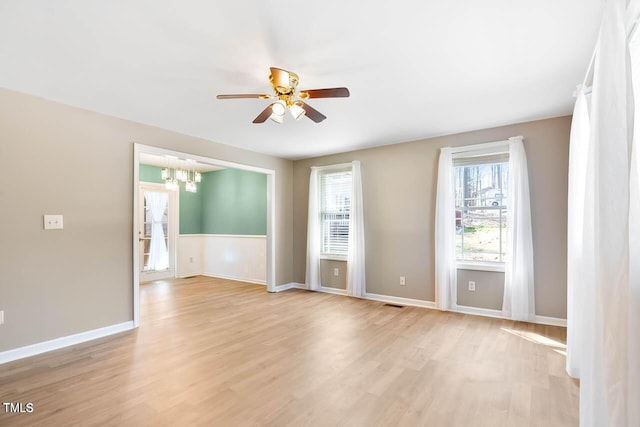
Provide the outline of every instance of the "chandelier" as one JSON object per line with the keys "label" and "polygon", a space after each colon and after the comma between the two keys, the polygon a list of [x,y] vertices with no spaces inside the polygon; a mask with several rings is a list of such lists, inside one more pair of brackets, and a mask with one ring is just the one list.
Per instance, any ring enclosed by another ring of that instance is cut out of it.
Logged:
{"label": "chandelier", "polygon": [[195,160],[186,160],[187,166],[181,165],[179,164],[174,166],[170,165],[170,160],[169,158],[167,166],[161,169],[161,177],[165,182],[165,188],[168,190],[177,191],[180,187],[180,182],[185,183],[185,191],[192,193],[197,193],[197,183],[201,183],[202,177],[200,172],[195,170]]}

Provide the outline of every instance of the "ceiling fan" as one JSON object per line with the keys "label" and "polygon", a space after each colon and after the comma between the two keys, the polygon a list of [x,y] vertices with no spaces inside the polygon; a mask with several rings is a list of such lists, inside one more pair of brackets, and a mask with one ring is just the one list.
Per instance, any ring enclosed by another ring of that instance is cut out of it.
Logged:
{"label": "ceiling fan", "polygon": [[349,90],[345,87],[321,89],[300,90],[296,89],[299,81],[297,74],[279,68],[271,67],[270,81],[275,92],[275,95],[261,94],[235,94],[217,95],[216,99],[237,99],[248,98],[269,99],[276,100],[264,109],[253,121],[253,123],[263,123],[269,118],[278,123],[282,123],[287,109],[291,112],[292,116],[297,120],[305,116],[317,123],[323,121],[327,117],[304,102],[303,100],[314,98],[325,98],[346,97],[350,96]]}

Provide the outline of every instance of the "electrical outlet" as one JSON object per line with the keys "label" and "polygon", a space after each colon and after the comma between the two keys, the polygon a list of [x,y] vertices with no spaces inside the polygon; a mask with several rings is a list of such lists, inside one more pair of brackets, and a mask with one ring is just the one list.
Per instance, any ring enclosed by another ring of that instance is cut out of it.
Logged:
{"label": "electrical outlet", "polygon": [[406,284],[405,276],[400,276],[400,285],[405,286],[403,285],[407,285]]}
{"label": "electrical outlet", "polygon": [[337,277],[338,275],[339,277],[339,270],[338,268],[334,268],[333,271],[333,275]]}
{"label": "electrical outlet", "polygon": [[0,310],[0,324],[1,326],[4,322],[4,310]]}
{"label": "electrical outlet", "polygon": [[63,229],[63,215],[49,215],[45,214],[43,217],[44,223],[44,228],[45,230],[56,229]]}
{"label": "electrical outlet", "polygon": [[475,285],[476,285],[474,281],[469,281],[468,284],[468,289],[469,291],[473,291],[474,293],[475,289]]}
{"label": "electrical outlet", "polygon": [[193,257],[190,257],[190,263],[193,263]]}

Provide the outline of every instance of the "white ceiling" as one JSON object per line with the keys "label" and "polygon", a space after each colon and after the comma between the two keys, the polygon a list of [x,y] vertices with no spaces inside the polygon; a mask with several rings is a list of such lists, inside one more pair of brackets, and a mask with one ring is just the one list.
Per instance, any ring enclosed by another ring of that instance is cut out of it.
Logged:
{"label": "white ceiling", "polygon": [[[594,46],[601,14],[602,0],[461,0],[455,1],[407,0],[362,2],[270,0],[239,1],[183,0],[66,0],[7,0],[0,2],[0,86],[76,106],[276,156],[295,159],[570,114],[574,87],[583,79]],[[258,125],[251,122],[270,101],[257,99],[215,100],[216,93],[270,93],[269,66],[287,69],[300,75],[300,89],[348,86],[351,98],[309,100],[309,104],[329,117],[319,125],[306,118],[297,122],[288,116],[281,126],[271,121]]]}

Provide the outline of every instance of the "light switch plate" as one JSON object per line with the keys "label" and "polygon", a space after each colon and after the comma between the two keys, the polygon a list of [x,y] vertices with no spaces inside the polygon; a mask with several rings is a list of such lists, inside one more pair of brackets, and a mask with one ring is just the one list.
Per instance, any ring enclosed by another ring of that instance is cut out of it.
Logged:
{"label": "light switch plate", "polygon": [[51,229],[63,229],[63,215],[49,215],[45,214],[44,217],[44,229],[48,230]]}
{"label": "light switch plate", "polygon": [[0,310],[0,325],[4,324],[4,310]]}

